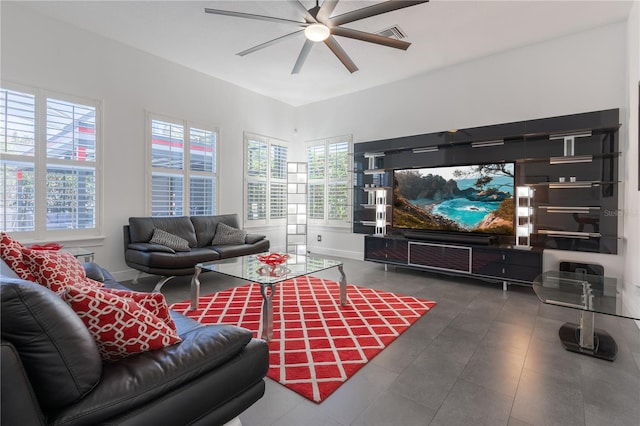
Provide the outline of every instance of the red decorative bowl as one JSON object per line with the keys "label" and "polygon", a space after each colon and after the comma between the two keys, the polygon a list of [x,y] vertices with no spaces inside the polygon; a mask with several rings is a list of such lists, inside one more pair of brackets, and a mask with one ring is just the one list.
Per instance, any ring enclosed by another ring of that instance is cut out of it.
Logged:
{"label": "red decorative bowl", "polygon": [[64,246],[63,244],[53,243],[48,243],[42,245],[34,244],[28,247],[29,249],[38,250],[60,250]]}
{"label": "red decorative bowl", "polygon": [[273,267],[274,266],[279,265],[285,262],[289,258],[289,254],[272,253],[265,255],[256,255],[256,257],[260,262]]}

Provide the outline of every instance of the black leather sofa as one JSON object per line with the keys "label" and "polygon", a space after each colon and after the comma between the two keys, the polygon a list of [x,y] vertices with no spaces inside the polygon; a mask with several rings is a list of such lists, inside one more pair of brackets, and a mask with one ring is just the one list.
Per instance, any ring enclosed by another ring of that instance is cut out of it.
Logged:
{"label": "black leather sofa", "polygon": [[[77,426],[82,425],[221,425],[233,419],[263,396],[265,387],[264,378],[268,369],[268,348],[266,342],[253,338],[248,330],[229,325],[203,325],[177,313],[171,312],[182,342],[162,349],[133,355],[112,363],[103,363],[93,339],[76,313],[53,292],[38,284],[12,277],[7,266],[3,263],[0,278],[1,312],[1,390],[0,423],[4,426],[61,425]],[[87,274],[93,279],[103,277],[107,287],[124,288],[106,271],[93,264],[85,264],[91,267]]]}
{"label": "black leather sofa", "polygon": [[[123,226],[125,261],[128,266],[141,272],[133,281],[134,285],[142,273],[163,276],[153,291],[158,291],[168,280],[176,276],[193,275],[196,264],[206,262],[265,252],[269,250],[270,242],[263,235],[247,234],[244,243],[240,244],[211,245],[219,222],[238,229],[240,229],[238,214],[226,214],[226,215],[179,217],[129,217],[129,224]],[[188,241],[190,251],[167,252],[165,247],[150,243],[154,232],[156,228],[178,236]]]}

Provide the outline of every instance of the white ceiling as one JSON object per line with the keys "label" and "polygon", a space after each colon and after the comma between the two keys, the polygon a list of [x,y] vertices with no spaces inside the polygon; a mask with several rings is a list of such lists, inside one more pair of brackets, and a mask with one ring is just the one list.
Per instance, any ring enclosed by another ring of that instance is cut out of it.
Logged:
{"label": "white ceiling", "polygon": [[[322,42],[314,46],[300,74],[290,74],[304,41],[304,35],[299,35],[243,57],[237,56],[238,52],[293,31],[298,28],[276,23],[203,13],[205,7],[266,15],[301,21],[297,8],[287,0],[275,1],[29,1],[21,4],[57,19],[110,38],[190,68],[295,106],[307,104],[403,79],[453,64],[627,19],[632,1],[472,1],[438,0],[358,21],[344,26],[373,33],[397,24],[405,33],[411,45],[407,52],[342,37],[336,38],[360,70],[351,75]],[[342,0],[334,11],[333,16],[381,1]],[[308,9],[316,4],[313,0],[300,0]]]}

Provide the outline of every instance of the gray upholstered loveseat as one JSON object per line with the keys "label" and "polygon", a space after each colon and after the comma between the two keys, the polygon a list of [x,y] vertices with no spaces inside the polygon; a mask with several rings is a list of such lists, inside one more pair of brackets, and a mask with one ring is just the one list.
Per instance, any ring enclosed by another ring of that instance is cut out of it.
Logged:
{"label": "gray upholstered loveseat", "polygon": [[[143,273],[163,276],[153,291],[158,291],[168,280],[176,276],[190,275],[194,273],[196,264],[206,262],[265,252],[269,250],[270,242],[262,235],[243,233],[240,229],[239,218],[237,214],[225,214],[227,215],[179,217],[129,217],[129,224],[124,226],[124,248],[126,264],[140,272],[139,276]],[[177,251],[166,246],[153,243],[154,233],[156,228],[186,240],[188,247],[183,251]],[[242,239],[231,243],[216,243],[216,233],[221,231],[223,227],[217,228],[220,223],[228,226],[223,229],[234,228]]]}

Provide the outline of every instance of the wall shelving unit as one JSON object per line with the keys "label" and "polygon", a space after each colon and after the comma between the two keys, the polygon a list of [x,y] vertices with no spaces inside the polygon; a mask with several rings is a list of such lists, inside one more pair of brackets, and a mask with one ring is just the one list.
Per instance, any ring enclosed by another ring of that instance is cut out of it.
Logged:
{"label": "wall shelving unit", "polygon": [[[393,197],[393,169],[416,167],[430,167],[498,162],[514,162],[516,166],[516,224],[516,235],[498,238],[494,245],[505,248],[514,246],[518,251],[551,249],[617,254],[619,244],[618,225],[620,214],[618,196],[619,189],[618,166],[620,153],[618,147],[619,109],[599,111],[472,128],[359,143],[354,145],[354,170],[358,184],[354,189],[353,233],[377,234],[375,201],[370,198],[376,184],[386,189],[386,235],[394,240],[384,242],[388,256],[385,262],[380,255],[382,248],[378,246],[376,255],[366,248],[365,257],[388,263],[396,262],[400,252],[405,253],[402,247],[405,230],[391,228]],[[480,251],[477,247],[474,252],[479,256]],[[462,241],[452,245],[465,245]]]}

